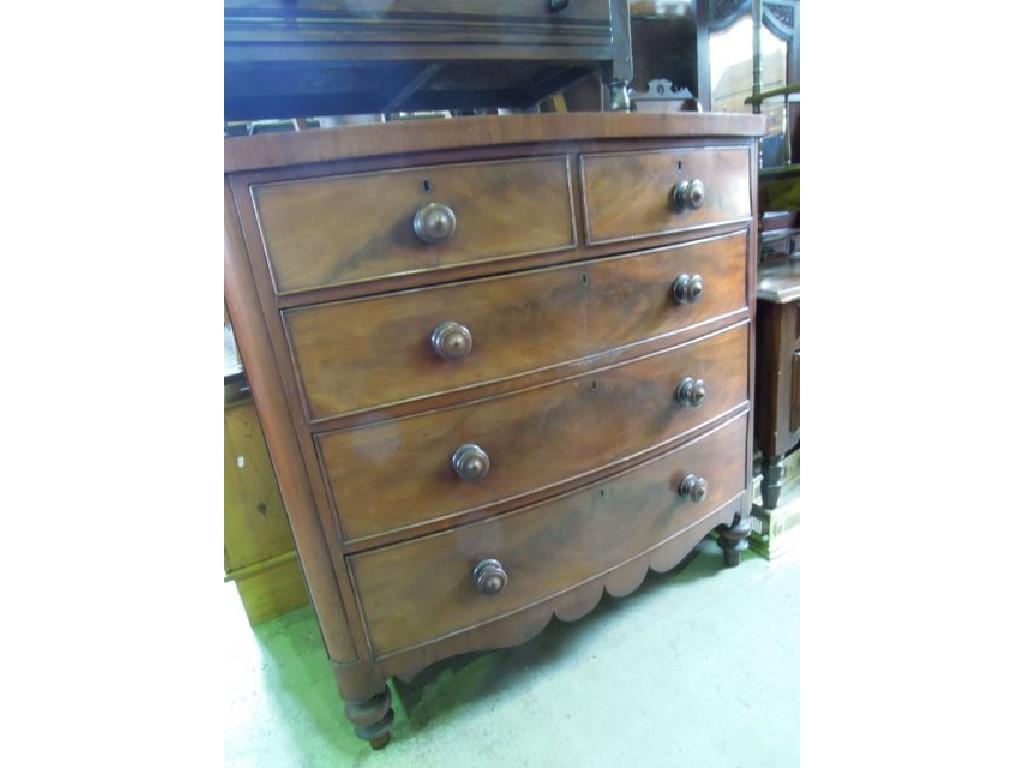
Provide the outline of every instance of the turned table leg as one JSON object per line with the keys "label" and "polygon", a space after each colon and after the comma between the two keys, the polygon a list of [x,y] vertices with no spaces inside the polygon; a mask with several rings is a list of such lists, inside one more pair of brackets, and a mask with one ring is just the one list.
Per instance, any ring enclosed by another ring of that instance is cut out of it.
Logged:
{"label": "turned table leg", "polygon": [[390,741],[394,715],[391,705],[391,695],[390,690],[386,685],[382,691],[366,699],[354,700],[347,700],[345,706],[346,717],[355,725],[355,732],[358,737],[368,741],[372,749],[381,749]]}
{"label": "turned table leg", "polygon": [[764,510],[772,510],[776,508],[780,497],[783,483],[784,465],[784,456],[766,456],[764,460],[761,491]]}
{"label": "turned table leg", "polygon": [[734,567],[739,564],[741,553],[748,548],[748,537],[751,532],[752,526],[749,517],[737,517],[731,526],[722,525],[719,529],[718,543],[723,552],[726,567]]}

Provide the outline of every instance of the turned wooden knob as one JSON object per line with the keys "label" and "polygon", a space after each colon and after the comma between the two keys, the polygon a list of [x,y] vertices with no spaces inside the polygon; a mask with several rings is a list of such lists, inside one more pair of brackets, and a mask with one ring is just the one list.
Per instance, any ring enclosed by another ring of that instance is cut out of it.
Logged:
{"label": "turned wooden knob", "polygon": [[678,304],[689,303],[695,303],[700,299],[704,291],[704,285],[703,278],[699,275],[695,275],[691,276],[683,274],[678,276],[673,283],[671,290],[673,298]]}
{"label": "turned wooden knob", "polygon": [[475,481],[484,478],[489,470],[489,458],[486,452],[476,444],[463,444],[451,455],[451,466],[460,479],[468,481]]}
{"label": "turned wooden knob", "polygon": [[689,208],[696,209],[702,207],[706,196],[704,182],[698,179],[680,181],[673,186],[671,196],[673,208],[679,213]]}
{"label": "turned wooden knob", "polygon": [[431,336],[431,344],[434,351],[439,357],[450,360],[463,359],[469,355],[472,349],[472,336],[468,328],[456,322],[446,320],[433,329]]}
{"label": "turned wooden knob", "polygon": [[414,216],[413,223],[414,232],[419,240],[426,244],[434,244],[446,240],[454,234],[457,224],[456,214],[449,206],[438,203],[429,203],[418,210]]}
{"label": "turned wooden knob", "polygon": [[675,392],[675,398],[677,402],[683,405],[689,405],[696,408],[702,405],[706,397],[706,387],[703,379],[694,379],[690,376],[681,381]]}
{"label": "turned wooden knob", "polygon": [[691,473],[686,476],[679,487],[679,495],[686,499],[687,497],[695,503],[699,503],[705,499],[708,489],[708,485],[705,479],[696,475]]}
{"label": "turned wooden knob", "polygon": [[473,574],[477,590],[483,595],[496,595],[504,589],[508,581],[508,577],[500,562],[496,559],[486,559],[479,562],[474,569]]}

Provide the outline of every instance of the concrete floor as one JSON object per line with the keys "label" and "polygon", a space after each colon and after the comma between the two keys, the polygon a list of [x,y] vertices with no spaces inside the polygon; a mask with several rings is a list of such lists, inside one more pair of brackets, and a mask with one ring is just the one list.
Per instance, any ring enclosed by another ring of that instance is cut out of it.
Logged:
{"label": "concrete floor", "polygon": [[771,563],[748,551],[738,568],[725,571],[717,545],[705,540],[690,563],[666,574],[651,573],[638,591],[620,601],[606,596],[594,612],[572,625],[554,621],[537,637],[519,648],[471,655],[439,664],[425,671],[411,686],[397,685],[393,742],[377,753],[355,737],[344,718],[312,612],[306,608],[250,629],[233,588],[226,592],[230,613],[224,658],[227,692],[224,755],[227,768],[287,767],[408,766],[415,768],[478,766],[586,767],[785,768],[799,764],[799,565],[797,552]]}

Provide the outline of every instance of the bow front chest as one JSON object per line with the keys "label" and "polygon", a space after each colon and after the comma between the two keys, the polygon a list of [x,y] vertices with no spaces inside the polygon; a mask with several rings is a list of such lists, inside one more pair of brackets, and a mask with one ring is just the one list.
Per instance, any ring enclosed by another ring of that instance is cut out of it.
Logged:
{"label": "bow front chest", "polygon": [[378,748],[389,740],[392,718],[388,677],[410,678],[428,664],[450,655],[517,644],[539,632],[553,616],[570,621],[590,612],[605,591],[620,597],[638,588],[649,568],[667,571],[716,528],[727,565],[736,564],[749,532],[756,190],[756,142],[764,118],[750,115],[564,114],[473,117],[227,139],[226,148],[226,299],[297,546],[300,561],[347,714],[360,736]]}

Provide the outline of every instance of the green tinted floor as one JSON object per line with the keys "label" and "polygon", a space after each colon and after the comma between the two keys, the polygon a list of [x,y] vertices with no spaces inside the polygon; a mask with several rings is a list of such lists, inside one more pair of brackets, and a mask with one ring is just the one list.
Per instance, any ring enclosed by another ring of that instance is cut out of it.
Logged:
{"label": "green tinted floor", "polygon": [[225,587],[231,615],[225,649],[226,686],[225,765],[231,768],[349,766],[434,768],[530,766],[739,768],[785,768],[798,765],[799,565],[796,552],[771,563],[748,551],[738,568],[725,570],[716,544],[704,540],[689,564],[666,574],[651,573],[637,591],[622,600],[608,597],[588,616],[570,625],[554,621],[538,637],[518,648],[477,654],[442,663],[425,671],[411,686],[397,686],[393,739],[384,751],[375,752],[355,737],[343,714],[312,612],[305,608],[250,630],[231,584]]}

